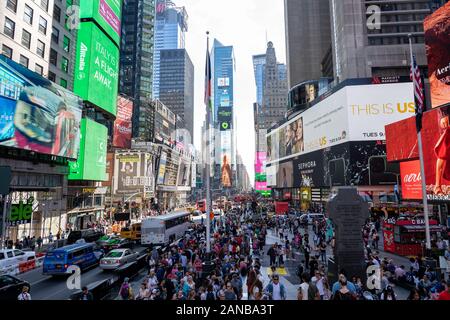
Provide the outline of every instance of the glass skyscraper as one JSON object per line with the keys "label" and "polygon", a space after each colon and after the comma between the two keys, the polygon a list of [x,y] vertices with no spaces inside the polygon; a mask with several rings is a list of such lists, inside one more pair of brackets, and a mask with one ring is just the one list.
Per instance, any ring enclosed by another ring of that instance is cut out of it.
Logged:
{"label": "glass skyscraper", "polygon": [[257,100],[256,102],[260,105],[262,104],[263,92],[263,69],[266,62],[266,56],[265,54],[262,54],[258,55],[254,55],[253,58],[254,73],[257,95]]}
{"label": "glass skyscraper", "polygon": [[185,49],[185,33],[188,28],[187,24],[188,16],[184,7],[176,7],[172,1],[166,0],[157,0],[156,7],[155,33],[153,71],[154,76],[153,81],[153,98],[158,99],[160,95],[160,60],[161,50],[172,49]]}

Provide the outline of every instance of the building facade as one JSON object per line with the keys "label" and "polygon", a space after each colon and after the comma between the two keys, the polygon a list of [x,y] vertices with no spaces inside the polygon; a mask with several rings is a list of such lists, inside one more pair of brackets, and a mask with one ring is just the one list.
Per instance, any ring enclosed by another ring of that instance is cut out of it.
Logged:
{"label": "building facade", "polygon": [[120,58],[120,72],[119,93],[126,95],[134,100],[133,121],[133,137],[146,141],[151,141],[153,138],[152,116],[155,111],[151,109],[155,106],[151,103],[152,95],[153,67],[154,35],[155,5],[155,0],[128,0],[123,3],[122,14],[122,34]]}
{"label": "building facade", "polygon": [[170,49],[185,49],[185,32],[187,32],[188,27],[187,23],[188,17],[187,13],[184,7],[176,7],[172,1],[168,0],[158,0],[156,4],[156,11],[155,28],[154,43],[153,78],[153,97],[156,99],[160,97],[160,54],[161,50]]}
{"label": "building facade", "polygon": [[318,79],[322,76],[321,67],[321,63],[331,43],[330,19],[329,0],[285,0],[285,22],[286,44],[288,75],[288,82],[289,88],[294,86],[304,81]]}
{"label": "building facade", "polygon": [[182,141],[186,143],[192,143],[193,139],[194,127],[194,66],[186,50],[184,49],[169,49],[167,50],[160,50],[159,83],[159,100],[171,109],[171,111],[183,119],[184,125],[178,126],[178,128],[185,128],[189,133],[189,137],[185,137],[191,141]]}

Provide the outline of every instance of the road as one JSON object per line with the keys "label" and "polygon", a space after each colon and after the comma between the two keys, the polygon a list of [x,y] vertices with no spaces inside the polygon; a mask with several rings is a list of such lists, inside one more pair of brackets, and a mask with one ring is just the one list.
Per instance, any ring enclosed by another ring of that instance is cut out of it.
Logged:
{"label": "road", "polygon": [[[66,284],[67,278],[65,277],[55,277],[44,275],[42,273],[42,265],[41,267],[17,276],[17,277],[31,283],[31,295],[33,300],[64,300],[69,299],[70,295],[77,291],[76,289],[70,290]],[[81,273],[81,287],[97,281],[99,281],[114,277],[113,272],[104,271],[97,266]],[[139,246],[134,248],[135,251],[142,252],[146,248]]]}

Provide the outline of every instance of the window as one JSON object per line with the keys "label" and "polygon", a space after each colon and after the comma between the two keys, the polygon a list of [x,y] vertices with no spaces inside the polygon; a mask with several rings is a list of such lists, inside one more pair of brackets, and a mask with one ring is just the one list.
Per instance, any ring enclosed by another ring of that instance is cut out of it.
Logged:
{"label": "window", "polygon": [[5,16],[4,33],[4,34],[8,36],[13,39],[14,39],[15,29],[15,23],[10,19],[6,17]]}
{"label": "window", "polygon": [[13,51],[12,48],[9,47],[3,44],[2,47],[2,54],[9,58],[10,59],[12,59],[12,55]]}
{"label": "window", "polygon": [[32,25],[33,19],[33,9],[27,5],[25,3],[25,6],[23,20],[29,24]]}
{"label": "window", "polygon": [[7,0],[6,7],[13,11],[14,12],[18,11],[17,10],[17,0]]}
{"label": "window", "polygon": [[35,72],[41,75],[43,75],[43,67],[40,65],[36,63],[35,66]]}
{"label": "window", "polygon": [[12,251],[8,251],[7,253],[7,257],[10,258],[14,257],[13,256],[13,252]]}
{"label": "window", "polygon": [[45,9],[47,11],[48,11],[49,1],[47,0],[41,0],[41,7]]}
{"label": "window", "polygon": [[25,254],[25,253],[19,250],[14,250],[14,256],[20,256]]}
{"label": "window", "polygon": [[26,67],[28,68],[29,63],[29,59],[26,57],[22,55],[20,55],[20,62],[19,60],[20,64],[21,64]]}
{"label": "window", "polygon": [[43,18],[40,15],[39,24],[39,31],[43,33],[44,34],[46,34],[47,28],[47,20]]}
{"label": "window", "polygon": [[58,29],[54,27],[52,27],[52,41],[56,43],[57,45],[59,42],[59,29]]}
{"label": "window", "polygon": [[45,52],[45,43],[41,42],[43,41],[38,40],[37,46],[37,50],[36,52],[40,57],[44,58]]}
{"label": "window", "polygon": [[0,260],[6,259],[5,258],[5,254],[2,252],[0,252]]}
{"label": "window", "polygon": [[63,45],[63,47],[64,51],[69,52],[70,50],[70,39],[66,36],[64,36]]}
{"label": "window", "polygon": [[31,39],[31,33],[27,32],[24,28],[22,31],[22,37],[21,41],[22,45],[29,49],[30,49]]}
{"label": "window", "polygon": [[54,5],[53,13],[53,17],[55,21],[56,20],[59,24],[61,17],[61,9],[56,5]]}
{"label": "window", "polygon": [[51,81],[55,82],[56,80],[56,74],[50,71],[48,73],[48,79]]}
{"label": "window", "polygon": [[55,66],[57,66],[57,53],[54,49],[50,49],[50,63]]}
{"label": "window", "polygon": [[66,80],[62,78],[60,80],[60,85],[65,88],[67,88],[67,80]]}
{"label": "window", "polygon": [[62,56],[61,68],[64,72],[68,73],[68,69],[69,61],[67,58],[63,57]]}

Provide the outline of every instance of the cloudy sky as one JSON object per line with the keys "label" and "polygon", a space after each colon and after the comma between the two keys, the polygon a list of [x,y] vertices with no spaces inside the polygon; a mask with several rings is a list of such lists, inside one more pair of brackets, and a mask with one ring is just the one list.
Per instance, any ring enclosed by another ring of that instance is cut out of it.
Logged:
{"label": "cloudy sky", "polygon": [[253,104],[256,100],[256,90],[253,71],[252,55],[265,53],[266,47],[266,38],[274,43],[278,61],[285,63],[284,12],[284,0],[172,0],[179,6],[185,6],[189,17],[186,38],[186,48],[195,68],[195,92],[194,143],[199,151],[201,144],[201,127],[205,114],[205,107],[203,102],[204,92],[204,81],[206,45],[206,31],[210,31],[210,44],[215,37],[225,45],[233,45],[236,62],[236,67],[234,87],[234,109],[237,119],[237,149],[242,156],[253,184],[254,172],[253,164],[255,148],[254,144],[253,117]]}

